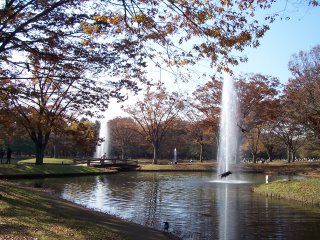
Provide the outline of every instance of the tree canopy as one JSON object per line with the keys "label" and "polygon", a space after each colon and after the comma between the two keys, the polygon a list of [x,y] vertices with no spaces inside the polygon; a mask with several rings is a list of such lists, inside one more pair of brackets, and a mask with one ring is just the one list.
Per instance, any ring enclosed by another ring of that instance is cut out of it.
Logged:
{"label": "tree canopy", "polygon": [[144,95],[144,99],[138,102],[133,106],[129,106],[125,111],[138,123],[141,134],[144,135],[148,142],[151,143],[154,151],[153,159],[155,164],[157,163],[160,147],[164,138],[166,134],[172,126],[179,113],[184,107],[183,101],[180,96],[176,93],[169,94],[160,82],[155,89],[148,87]]}
{"label": "tree canopy", "polygon": [[[15,66],[18,72],[23,68],[28,69],[28,61],[22,58],[31,53],[35,55],[42,55],[52,59],[70,62],[74,64],[86,63],[86,68],[95,73],[108,70],[109,74],[136,77],[141,73],[140,67],[144,65],[143,58],[147,56],[154,59],[160,54],[162,59],[168,64],[184,65],[203,58],[209,58],[218,69],[227,69],[229,64],[236,64],[243,59],[232,54],[232,50],[242,50],[248,46],[255,47],[259,45],[259,40],[268,29],[267,24],[256,21],[255,14],[258,8],[270,8],[274,0],[245,1],[186,1],[120,0],[61,0],[57,1],[49,0],[42,1],[30,0],[7,0],[1,5],[0,18],[1,39],[0,43],[1,69],[9,71],[9,66]],[[12,76],[12,70],[6,74]]]}
{"label": "tree canopy", "polygon": [[[93,116],[108,107],[110,97],[121,101],[126,99],[126,90],[138,92],[140,83],[150,83],[145,75],[147,64],[151,61],[161,64],[180,67],[204,59],[210,59],[212,66],[219,71],[231,71],[229,67],[247,59],[234,53],[243,51],[246,47],[257,47],[260,39],[269,28],[267,24],[273,20],[272,16],[260,23],[255,15],[258,10],[270,8],[276,0],[224,0],[216,1],[198,0],[194,1],[115,0],[6,0],[1,3],[0,20],[0,110],[10,112],[25,128],[31,138],[35,143],[37,151],[37,163],[41,164],[44,151],[53,128],[59,127],[59,122],[75,119],[81,115]],[[317,6],[319,1],[307,0],[310,5]]]}
{"label": "tree canopy", "polygon": [[319,138],[320,134],[320,45],[317,45],[309,51],[301,51],[298,53],[293,55],[291,60],[289,63],[289,68],[292,73],[293,77],[289,81],[286,87],[285,92],[285,96],[291,107],[291,108],[295,109],[291,112],[291,117],[298,122],[303,124],[315,133]]}

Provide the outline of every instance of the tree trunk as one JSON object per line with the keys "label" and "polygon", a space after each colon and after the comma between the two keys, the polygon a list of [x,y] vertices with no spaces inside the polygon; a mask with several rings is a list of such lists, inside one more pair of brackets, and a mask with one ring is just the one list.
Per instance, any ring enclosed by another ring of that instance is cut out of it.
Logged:
{"label": "tree trunk", "polygon": [[200,154],[199,159],[200,157],[200,162],[203,162],[203,144],[200,144]]}
{"label": "tree trunk", "polygon": [[287,147],[287,162],[290,163],[291,161],[291,151],[289,147]]}
{"label": "tree trunk", "polygon": [[56,143],[54,142],[53,148],[54,154],[53,152],[54,157],[55,159],[57,155],[56,154]]}
{"label": "tree trunk", "polygon": [[273,158],[272,153],[274,152],[269,148],[267,147],[266,149],[268,157],[268,161],[271,162],[272,162]]}
{"label": "tree trunk", "polygon": [[124,160],[124,148],[122,146],[121,151],[121,160]]}
{"label": "tree trunk", "polygon": [[267,149],[268,161],[268,162],[272,162],[271,156],[268,150]]}
{"label": "tree trunk", "polygon": [[42,165],[43,163],[44,153],[44,149],[46,148],[44,148],[42,143],[37,143],[36,146],[36,160],[35,164],[38,165]]}
{"label": "tree trunk", "polygon": [[295,162],[296,156],[295,151],[292,147],[291,150],[291,161],[294,162]]}
{"label": "tree trunk", "polygon": [[257,163],[256,153],[255,152],[251,152],[252,156],[252,159],[253,163]]}
{"label": "tree trunk", "polygon": [[158,146],[155,144],[153,144],[154,153],[153,156],[153,164],[157,164],[158,162]]}
{"label": "tree trunk", "polygon": [[38,165],[42,165],[43,163],[44,154],[45,150],[46,147],[50,136],[50,132],[48,132],[44,134],[40,131],[36,134],[35,133],[33,140],[35,144],[36,152],[36,160],[35,164]]}

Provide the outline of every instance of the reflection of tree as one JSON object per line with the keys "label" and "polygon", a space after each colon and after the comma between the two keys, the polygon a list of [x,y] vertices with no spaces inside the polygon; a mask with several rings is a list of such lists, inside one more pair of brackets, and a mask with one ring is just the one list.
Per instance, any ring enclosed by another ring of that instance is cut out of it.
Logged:
{"label": "reflection of tree", "polygon": [[160,197],[159,190],[159,183],[158,174],[154,173],[153,175],[152,173],[152,179],[149,183],[149,185],[145,193],[146,193],[145,197],[147,204],[145,214],[146,212],[145,220],[145,224],[148,226],[155,226],[157,211],[157,207],[159,200],[159,195]]}
{"label": "reflection of tree", "polygon": [[[198,222],[198,228],[197,232],[201,233],[200,236],[202,240],[205,236],[206,239],[216,239],[215,237],[217,230],[217,220],[218,212],[216,208],[215,207],[216,201],[211,201],[205,202],[206,199],[213,199],[214,197],[214,191],[215,191],[210,185],[210,189],[202,187],[197,189],[197,193],[196,195],[198,199],[202,199],[199,203],[197,199],[194,199],[195,203],[197,203],[194,207],[195,210],[189,216],[188,222],[192,223],[195,219],[199,219]],[[191,236],[195,239],[197,237],[195,236]]]}
{"label": "reflection of tree", "polygon": [[63,187],[60,189],[62,197],[66,197],[69,199],[74,199],[79,193],[83,194],[88,193],[94,191],[96,185],[95,182],[95,178],[91,177],[77,177],[66,183],[66,181],[62,179],[58,179],[51,180],[47,183],[51,185],[49,186],[53,186],[58,187],[56,186]]}
{"label": "reflection of tree", "polygon": [[[158,173],[118,173],[120,174],[96,177],[75,178],[70,180],[60,179],[50,179],[51,183],[67,185],[66,189],[74,195],[72,200],[79,203],[83,200],[87,201],[89,196],[91,204],[96,204],[97,201],[92,194],[85,194],[95,192],[98,184],[105,189],[106,196],[104,205],[107,212],[111,208],[112,213],[141,224],[158,228],[162,228],[162,222],[166,220],[170,221],[170,230],[184,239],[289,239],[319,239],[318,225],[320,220],[317,212],[308,211],[305,206],[268,198],[250,193],[251,185],[239,184],[208,183],[209,177],[207,173]],[[245,180],[256,181],[257,175],[245,175]],[[238,175],[236,179],[241,179],[242,175]],[[302,238],[301,233],[307,235]]]}
{"label": "reflection of tree", "polygon": [[[130,202],[134,201],[136,192],[138,191],[139,187],[139,181],[136,180],[136,175],[138,174],[133,173],[129,175],[124,173],[118,173],[120,174],[115,174],[107,176],[104,177],[105,181],[107,181],[108,185],[108,190],[113,199],[124,199]],[[123,209],[124,212],[127,209]]]}

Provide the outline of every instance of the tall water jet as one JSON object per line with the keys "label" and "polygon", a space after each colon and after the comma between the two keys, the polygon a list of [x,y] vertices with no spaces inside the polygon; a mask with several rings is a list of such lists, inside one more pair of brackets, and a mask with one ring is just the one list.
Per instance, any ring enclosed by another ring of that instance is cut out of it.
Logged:
{"label": "tall water jet", "polygon": [[109,136],[109,132],[108,123],[106,120],[102,120],[101,123],[99,133],[99,138],[103,139],[103,142],[98,145],[97,145],[95,154],[94,155],[95,158],[102,158],[103,155],[106,158],[108,158],[110,153],[109,152],[110,141]]}
{"label": "tall water jet", "polygon": [[225,74],[224,77],[222,93],[221,109],[220,128],[219,140],[218,153],[218,173],[220,174],[226,172],[230,170],[230,165],[235,163],[237,158],[238,150],[238,138],[237,115],[237,98],[234,86],[233,78],[229,74]]}
{"label": "tall water jet", "polygon": [[175,147],[174,149],[174,162],[176,165],[177,161],[177,151]]}

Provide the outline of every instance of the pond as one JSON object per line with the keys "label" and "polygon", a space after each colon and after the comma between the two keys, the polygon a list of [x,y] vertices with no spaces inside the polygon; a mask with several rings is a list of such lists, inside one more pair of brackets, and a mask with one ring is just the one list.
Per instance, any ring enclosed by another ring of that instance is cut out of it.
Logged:
{"label": "pond", "polygon": [[[213,173],[185,173],[177,172],[173,173],[159,172],[146,173],[140,172],[127,172],[101,176],[36,180],[28,184],[41,184],[45,187],[53,188],[64,198],[92,209],[118,216],[124,219],[157,229],[162,229],[165,221],[170,223],[170,232],[184,239],[192,240],[203,239],[219,239],[223,240],[244,239],[320,239],[320,209],[306,206],[302,204],[283,200],[269,198],[253,193],[251,190],[254,185],[265,182],[265,175],[259,174],[232,174],[227,181],[221,181]],[[277,178],[284,178],[284,176],[277,176]]]}

